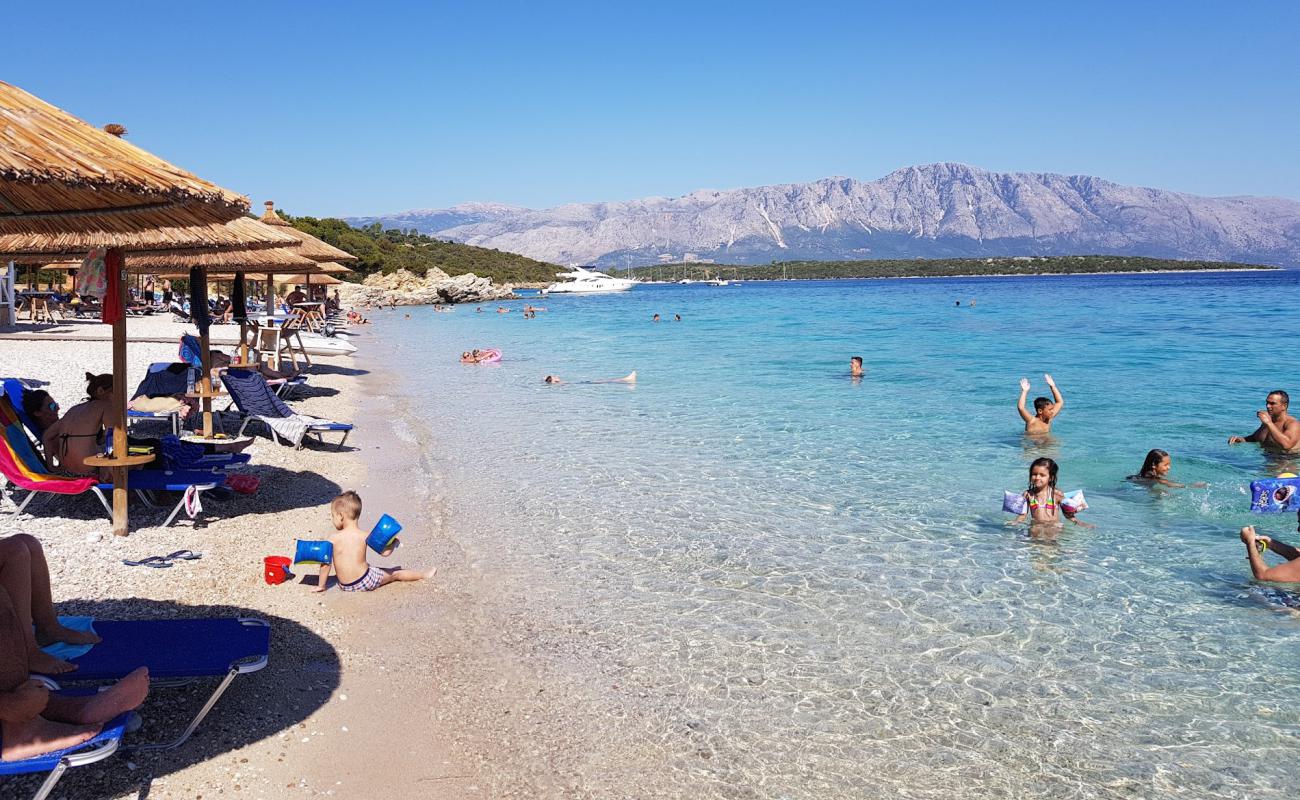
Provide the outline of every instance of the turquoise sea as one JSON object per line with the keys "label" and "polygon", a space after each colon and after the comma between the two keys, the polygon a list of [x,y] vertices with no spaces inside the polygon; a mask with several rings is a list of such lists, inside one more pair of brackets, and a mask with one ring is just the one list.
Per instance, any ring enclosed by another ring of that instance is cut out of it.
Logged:
{"label": "turquoise sea", "polygon": [[[1245,523],[1294,542],[1295,518],[1250,516],[1247,482],[1294,466],[1226,437],[1251,432],[1269,389],[1300,391],[1293,346],[1300,272],[1258,273],[763,283],[727,287],[643,286],[616,296],[528,298],[549,310],[533,319],[467,307],[380,313],[401,364],[417,365],[402,389],[431,410],[438,468],[448,473],[452,501],[484,505],[474,537],[493,559],[539,572],[571,621],[589,631],[613,682],[641,687],[667,733],[684,726],[694,733],[665,766],[665,776],[703,797],[1290,797],[1300,768],[1300,590],[1253,585],[1236,530]],[[1028,462],[1043,454],[1061,463],[1060,489],[1085,489],[1095,530],[1072,528],[1042,540],[1003,523],[1001,492],[1025,487]],[[1044,372],[1053,374],[1068,401],[1048,443],[1026,440],[1014,407],[1021,376],[1045,395]],[[1153,446],[1172,452],[1174,480],[1209,482],[1206,489],[1152,490],[1125,482]],[[503,349],[499,365],[464,366],[457,356],[472,347]],[[623,375],[636,369],[637,386],[571,383]],[[866,379],[847,377],[851,354],[865,358]],[[548,387],[547,373],[572,382]]]}

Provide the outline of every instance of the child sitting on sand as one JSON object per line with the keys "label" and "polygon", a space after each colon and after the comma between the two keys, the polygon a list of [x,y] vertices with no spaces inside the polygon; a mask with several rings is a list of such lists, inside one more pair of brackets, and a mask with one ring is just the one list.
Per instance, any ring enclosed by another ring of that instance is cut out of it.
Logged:
{"label": "child sitting on sand", "polygon": [[[349,490],[342,493],[330,502],[330,514],[336,533],[329,538],[333,548],[332,565],[338,580],[339,588],[346,592],[370,591],[394,581],[418,581],[436,574],[436,568],[423,572],[398,568],[389,570],[368,565],[367,557],[367,534],[356,525],[362,509],[362,502],[357,492]],[[318,583],[313,592],[324,592],[332,564],[321,564]],[[388,557],[399,541],[395,539],[383,555]]]}

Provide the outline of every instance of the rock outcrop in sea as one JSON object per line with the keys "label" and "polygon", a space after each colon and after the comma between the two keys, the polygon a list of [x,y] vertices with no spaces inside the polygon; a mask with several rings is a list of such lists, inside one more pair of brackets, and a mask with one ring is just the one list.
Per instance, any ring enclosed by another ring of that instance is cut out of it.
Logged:
{"label": "rock outcrop in sea", "polygon": [[453,277],[438,268],[432,268],[422,277],[402,269],[390,274],[375,273],[367,277],[362,284],[345,283],[338,286],[341,303],[345,306],[362,306],[368,303],[390,305],[414,305],[476,303],[517,298],[510,285],[496,286],[491,280],[468,273]]}
{"label": "rock outcrop in sea", "polygon": [[998,173],[950,162],[901,169],[872,182],[838,176],[811,182],[716,191],[703,189],[677,198],[658,197],[607,203],[575,204],[540,210],[480,203],[372,217],[348,218],[351,224],[378,222],[467,244],[512,252],[551,262],[619,266],[670,261],[714,260],[720,263],[766,263],[773,260],[839,260],[897,258],[940,258],[1098,254],[1210,260],[1300,266],[1300,201],[1266,197],[1204,197],[1164,190],[1120,185],[1096,177],[1042,173]]}

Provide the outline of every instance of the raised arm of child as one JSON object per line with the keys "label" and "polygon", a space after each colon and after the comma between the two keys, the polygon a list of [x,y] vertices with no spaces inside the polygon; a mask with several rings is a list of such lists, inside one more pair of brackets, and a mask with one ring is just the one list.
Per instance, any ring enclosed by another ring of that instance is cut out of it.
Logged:
{"label": "raised arm of child", "polygon": [[1054,419],[1063,409],[1065,400],[1059,389],[1050,374],[1045,374],[1044,378],[1053,396],[1054,403],[1051,415]]}
{"label": "raised arm of child", "polygon": [[1027,423],[1033,419],[1034,415],[1029,412],[1026,406],[1026,400],[1030,387],[1030,383],[1027,379],[1022,378],[1019,385],[1021,389],[1017,404],[1017,410],[1022,419]]}

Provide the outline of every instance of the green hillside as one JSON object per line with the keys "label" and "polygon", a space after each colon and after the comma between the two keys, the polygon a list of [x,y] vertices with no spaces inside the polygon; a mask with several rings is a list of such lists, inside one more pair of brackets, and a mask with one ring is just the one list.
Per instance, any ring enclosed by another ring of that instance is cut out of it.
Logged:
{"label": "green hillside", "polygon": [[437,267],[453,276],[471,272],[481,277],[491,278],[496,283],[551,282],[562,267],[511,253],[444,241],[412,231],[384,230],[379,222],[363,228],[355,228],[336,218],[293,217],[281,212],[282,216],[294,226],[358,257],[359,261],[351,265],[357,273],[348,279],[359,281],[373,272],[392,273],[401,268],[422,276],[430,267]]}
{"label": "green hillside", "polygon": [[773,262],[767,265],[741,266],[692,263],[659,265],[633,268],[632,272],[640,277],[678,278],[684,276],[698,279],[707,276],[754,280],[775,279],[823,279],[975,276],[988,275],[1078,274],[1083,273],[1247,269],[1279,269],[1271,266],[1226,262],[1170,260],[1138,257],[1089,255],[1083,256],[1017,257],[1011,258],[832,261],[803,261]]}

